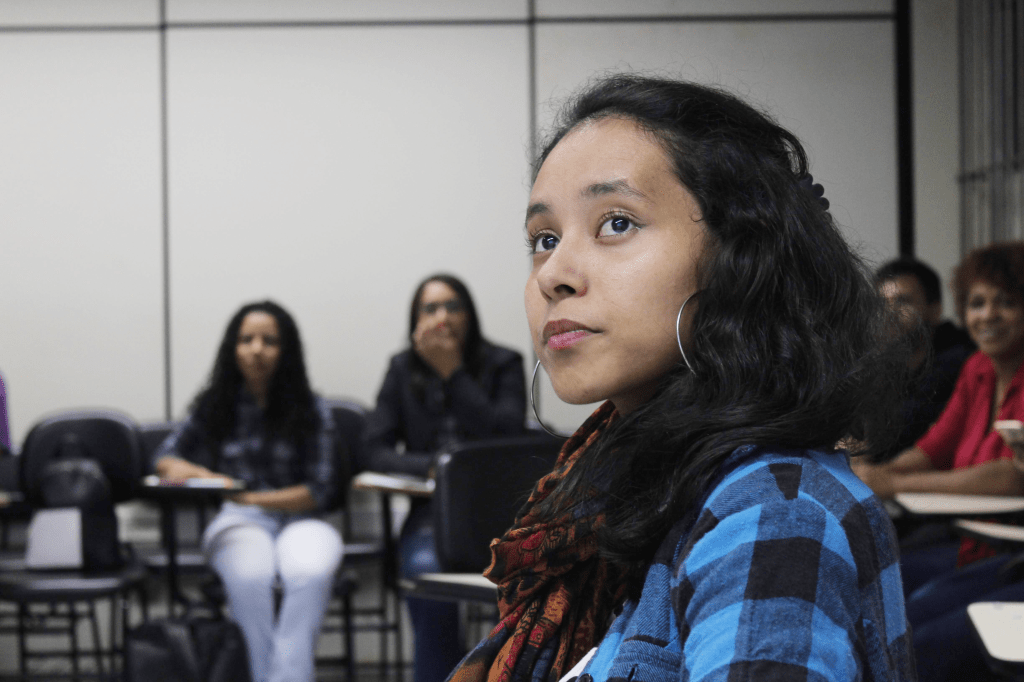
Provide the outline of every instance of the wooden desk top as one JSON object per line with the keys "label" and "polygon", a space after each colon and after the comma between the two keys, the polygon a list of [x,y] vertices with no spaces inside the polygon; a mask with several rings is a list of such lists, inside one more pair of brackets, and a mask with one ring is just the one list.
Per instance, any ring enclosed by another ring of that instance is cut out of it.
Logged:
{"label": "wooden desk top", "polygon": [[431,479],[426,479],[409,475],[397,474],[387,474],[378,472],[364,471],[352,478],[351,489],[376,491],[390,493],[401,493],[416,497],[433,497],[435,482]]}
{"label": "wooden desk top", "polygon": [[972,622],[989,654],[997,660],[1017,664],[1024,664],[1024,602],[978,602],[969,605],[966,610]]}
{"label": "wooden desk top", "polygon": [[897,493],[894,500],[908,513],[918,515],[945,516],[1014,514],[1024,512],[1024,497],[1014,496],[965,495],[934,493]]}

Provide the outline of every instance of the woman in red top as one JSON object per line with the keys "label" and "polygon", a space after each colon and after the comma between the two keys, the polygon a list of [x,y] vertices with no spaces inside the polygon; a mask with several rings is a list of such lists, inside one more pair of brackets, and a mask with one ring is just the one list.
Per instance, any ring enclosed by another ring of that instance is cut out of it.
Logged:
{"label": "woman in red top", "polygon": [[[940,418],[916,444],[888,463],[877,465],[855,463],[854,470],[882,498],[890,497],[899,492],[923,492],[1010,495],[1024,494],[1024,474],[1013,466],[1013,452],[992,427],[996,420],[1024,418],[1024,242],[994,244],[970,253],[955,270],[953,285],[958,312],[978,350],[963,366],[955,390]],[[987,548],[965,540],[905,553],[902,567],[905,588],[908,594],[922,583],[940,573],[989,555]]]}

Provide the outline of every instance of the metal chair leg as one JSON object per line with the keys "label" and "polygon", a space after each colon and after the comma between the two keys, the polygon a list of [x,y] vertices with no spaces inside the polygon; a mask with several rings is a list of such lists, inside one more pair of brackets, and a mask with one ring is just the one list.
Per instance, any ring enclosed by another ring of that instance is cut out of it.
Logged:
{"label": "metal chair leg", "polygon": [[26,621],[29,617],[29,612],[28,605],[24,603],[19,603],[18,608],[18,625],[19,669],[20,677],[23,682],[28,679],[28,654],[26,642]]}
{"label": "metal chair leg", "polygon": [[351,596],[347,594],[343,597],[342,603],[343,609],[343,622],[347,678],[347,682],[355,682],[355,651],[353,629]]}
{"label": "metal chair leg", "polygon": [[91,625],[94,654],[97,667],[97,673],[100,675],[105,675],[105,666],[102,658],[103,654],[102,645],[97,618],[95,609],[95,605],[93,601],[89,601],[87,610],[88,614],[88,618]]}
{"label": "metal chair leg", "polygon": [[69,632],[71,639],[71,657],[72,679],[76,681],[80,679],[80,673],[78,663],[78,658],[79,652],[77,634],[77,613],[75,610],[73,602],[68,602],[69,614]]}

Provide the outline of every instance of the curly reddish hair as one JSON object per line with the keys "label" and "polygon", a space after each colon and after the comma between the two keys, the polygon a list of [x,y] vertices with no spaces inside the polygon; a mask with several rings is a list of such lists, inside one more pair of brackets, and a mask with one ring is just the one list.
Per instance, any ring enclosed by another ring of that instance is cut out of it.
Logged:
{"label": "curly reddish hair", "polygon": [[968,254],[954,270],[951,286],[954,295],[958,318],[963,322],[967,296],[972,285],[979,281],[998,287],[1011,295],[1019,302],[1024,303],[1024,242],[1017,241],[992,244],[975,250]]}

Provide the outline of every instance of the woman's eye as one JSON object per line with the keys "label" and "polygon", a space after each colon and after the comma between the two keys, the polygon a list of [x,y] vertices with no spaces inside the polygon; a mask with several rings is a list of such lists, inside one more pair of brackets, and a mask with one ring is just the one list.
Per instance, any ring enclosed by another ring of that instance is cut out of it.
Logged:
{"label": "woman's eye", "polygon": [[623,234],[633,229],[639,228],[633,221],[628,218],[621,216],[615,216],[609,218],[601,225],[598,236],[604,237]]}
{"label": "woman's eye", "polygon": [[532,252],[535,254],[554,249],[559,242],[559,238],[554,235],[545,233],[538,235],[532,239]]}

